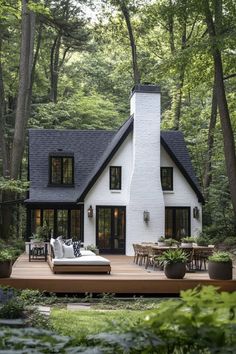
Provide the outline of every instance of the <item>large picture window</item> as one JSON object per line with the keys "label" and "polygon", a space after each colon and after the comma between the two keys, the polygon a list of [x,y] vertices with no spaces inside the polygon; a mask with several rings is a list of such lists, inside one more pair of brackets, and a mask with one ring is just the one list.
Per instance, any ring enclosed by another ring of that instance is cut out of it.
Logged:
{"label": "large picture window", "polygon": [[110,166],[110,189],[113,190],[121,190],[121,167],[119,166]]}
{"label": "large picture window", "polygon": [[30,232],[29,237],[36,232],[37,227],[45,225],[48,227],[48,237],[52,236],[56,237],[58,236],[62,236],[66,238],[72,238],[76,240],[80,240],[83,241],[83,209],[82,208],[78,209],[31,209],[31,228]]}
{"label": "large picture window", "polygon": [[74,183],[74,160],[73,156],[50,156],[50,184],[55,185],[73,185]]}
{"label": "large picture window", "polygon": [[174,238],[178,240],[185,236],[190,236],[191,234],[190,219],[190,208],[188,207],[166,207],[165,210],[165,236],[168,238]]}
{"label": "large picture window", "polygon": [[161,167],[161,179],[162,187],[163,191],[172,191],[173,189],[173,168],[171,167]]}

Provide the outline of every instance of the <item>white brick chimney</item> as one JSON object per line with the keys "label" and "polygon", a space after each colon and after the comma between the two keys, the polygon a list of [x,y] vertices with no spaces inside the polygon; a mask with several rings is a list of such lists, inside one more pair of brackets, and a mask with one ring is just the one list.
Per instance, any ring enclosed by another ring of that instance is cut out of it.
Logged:
{"label": "white brick chimney", "polygon": [[[134,116],[133,143],[133,169],[130,186],[130,199],[127,208],[127,244],[126,254],[133,254],[133,249],[132,244],[137,242],[148,241],[157,242],[158,238],[164,235],[164,228],[165,212],[164,201],[160,177],[160,87],[153,85],[136,85],[133,89],[131,97],[131,112]],[[144,212],[148,212],[149,217],[149,221],[144,221]]]}

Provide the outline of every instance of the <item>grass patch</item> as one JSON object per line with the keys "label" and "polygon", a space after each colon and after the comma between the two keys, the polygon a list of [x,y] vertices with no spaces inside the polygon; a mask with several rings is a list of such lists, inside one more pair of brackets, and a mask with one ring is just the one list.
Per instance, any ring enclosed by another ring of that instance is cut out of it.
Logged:
{"label": "grass patch", "polygon": [[72,311],[56,309],[53,309],[50,317],[52,328],[60,334],[74,337],[77,343],[81,342],[86,336],[91,334],[95,334],[106,331],[116,331],[116,329],[126,329],[132,325],[138,324],[140,320],[144,318],[147,312],[141,311],[114,310],[110,311],[99,311],[95,310],[79,311]]}

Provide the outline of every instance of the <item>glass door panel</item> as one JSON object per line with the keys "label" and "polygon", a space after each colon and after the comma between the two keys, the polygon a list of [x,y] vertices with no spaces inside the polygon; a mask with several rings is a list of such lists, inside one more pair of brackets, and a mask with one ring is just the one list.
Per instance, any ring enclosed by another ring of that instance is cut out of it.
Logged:
{"label": "glass door panel", "polygon": [[68,210],[58,210],[57,213],[57,236],[62,236],[66,238],[67,238],[68,234]]}
{"label": "glass door panel", "polygon": [[178,240],[185,236],[190,236],[191,232],[190,221],[190,208],[188,207],[166,207],[165,212],[165,235],[168,239],[168,237],[172,237]]}
{"label": "glass door panel", "polygon": [[101,253],[114,253],[123,254],[125,249],[125,207],[97,207],[97,214],[96,212],[97,218],[97,245]]}

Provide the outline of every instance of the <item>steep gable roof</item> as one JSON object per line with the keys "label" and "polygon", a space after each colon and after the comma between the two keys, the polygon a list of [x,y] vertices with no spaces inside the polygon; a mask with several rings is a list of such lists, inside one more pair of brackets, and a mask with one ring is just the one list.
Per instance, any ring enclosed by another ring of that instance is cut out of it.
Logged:
{"label": "steep gable roof", "polygon": [[[31,185],[29,199],[25,202],[31,204],[54,203],[73,204],[83,202],[84,198],[101,174],[128,135],[133,129],[133,117],[131,116],[120,128],[117,132],[110,131],[92,130],[88,131],[84,130],[59,130],[31,129],[29,132],[29,170]],[[202,195],[198,181],[194,172],[188,151],[182,133],[178,131],[161,131],[161,144],[176,164],[197,195],[200,202],[204,203],[204,199]],[[74,154],[75,167],[74,165],[75,177],[76,175],[74,188],[64,187],[52,187],[48,186],[49,154],[57,152],[59,156],[61,151],[66,152],[72,151]]]}

